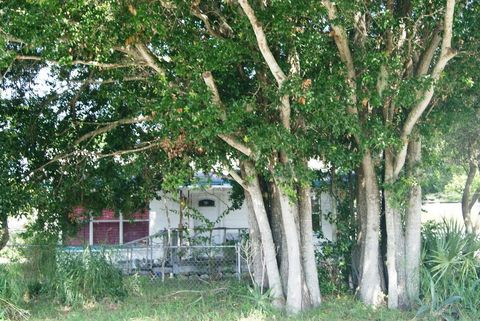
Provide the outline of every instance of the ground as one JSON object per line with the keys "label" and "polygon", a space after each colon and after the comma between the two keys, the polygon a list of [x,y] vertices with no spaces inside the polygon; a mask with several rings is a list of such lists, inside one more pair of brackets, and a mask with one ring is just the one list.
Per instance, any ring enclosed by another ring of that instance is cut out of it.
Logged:
{"label": "ground", "polygon": [[[415,312],[408,312],[390,311],[383,308],[375,310],[366,307],[348,295],[335,297],[331,296],[325,297],[321,307],[298,316],[288,317],[277,311],[272,311],[267,304],[267,295],[261,296],[254,291],[250,291],[247,286],[240,284],[236,281],[227,283],[206,283],[202,285],[195,284],[163,283],[159,281],[143,281],[141,293],[129,296],[122,301],[116,302],[107,300],[103,302],[75,307],[66,307],[57,303],[53,303],[45,299],[30,302],[31,320],[90,320],[101,321],[112,320],[147,321],[160,320],[164,321],[177,320],[208,321],[212,320],[231,321],[265,321],[269,320],[314,321],[324,320],[333,321],[339,320],[346,321],[377,320],[412,320],[415,316]],[[433,318],[425,318],[421,320],[436,320]]]}

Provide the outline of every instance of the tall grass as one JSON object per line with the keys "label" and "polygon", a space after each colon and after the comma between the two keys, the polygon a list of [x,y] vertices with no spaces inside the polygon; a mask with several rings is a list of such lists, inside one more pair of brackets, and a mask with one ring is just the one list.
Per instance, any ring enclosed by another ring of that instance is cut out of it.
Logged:
{"label": "tall grass", "polygon": [[444,221],[443,223],[425,225],[423,233],[423,245],[421,275],[421,291],[423,303],[422,311],[428,309],[432,312],[440,312],[448,314],[458,315],[465,311],[469,313],[480,314],[480,241],[476,235],[465,233],[463,227],[455,221]]}
{"label": "tall grass", "polygon": [[105,297],[116,298],[121,298],[128,294],[121,271],[114,267],[108,258],[108,253],[103,251],[95,252],[88,247],[81,253],[74,253],[62,252],[58,254],[55,278],[52,291],[56,299],[66,304],[71,305],[92,301],[96,301]]}
{"label": "tall grass", "polygon": [[0,297],[13,303],[21,302],[27,290],[26,284],[23,281],[23,273],[18,264],[13,264],[9,265],[0,265]]}
{"label": "tall grass", "polygon": [[89,248],[76,252],[68,252],[58,246],[28,246],[16,248],[16,259],[0,266],[0,307],[9,308],[16,306],[20,307],[24,306],[36,297],[41,296],[65,305],[81,305],[88,302],[94,302],[107,297],[114,300],[122,299],[129,291],[138,292],[138,287],[134,278],[126,280],[119,269],[114,266],[110,260],[108,251],[94,251]]}
{"label": "tall grass", "polygon": [[19,302],[23,301],[27,288],[24,282],[21,282],[22,278],[22,272],[16,264],[1,266],[0,264],[0,320],[7,319],[17,319],[22,320],[27,319],[29,315],[28,311],[24,310],[19,306]]}
{"label": "tall grass", "polygon": [[26,310],[21,308],[17,305],[1,297],[0,298],[0,320],[26,320],[28,319],[30,315],[29,311]]}

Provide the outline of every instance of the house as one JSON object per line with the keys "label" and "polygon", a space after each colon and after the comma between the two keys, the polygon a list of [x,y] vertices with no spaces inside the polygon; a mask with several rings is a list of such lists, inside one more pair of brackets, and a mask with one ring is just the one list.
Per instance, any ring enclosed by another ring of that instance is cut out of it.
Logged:
{"label": "house", "polygon": [[[156,242],[166,242],[170,244],[179,244],[183,242],[202,241],[211,244],[224,244],[234,242],[240,238],[242,234],[248,232],[248,209],[244,202],[239,209],[229,210],[231,204],[230,195],[232,191],[232,186],[228,180],[213,175],[201,177],[195,185],[185,186],[179,189],[176,195],[159,192],[157,198],[151,201],[147,210],[128,215],[117,215],[111,210],[104,210],[100,216],[85,220],[75,237],[68,239],[66,243],[73,246],[88,245],[139,244],[162,234],[162,240]],[[314,195],[313,200],[321,211],[313,215],[321,215],[316,221],[320,221],[324,237],[332,241],[335,237],[335,227],[327,220],[327,214],[332,211],[332,199],[326,192],[318,196]],[[79,207],[74,214],[82,218],[83,212]]]}

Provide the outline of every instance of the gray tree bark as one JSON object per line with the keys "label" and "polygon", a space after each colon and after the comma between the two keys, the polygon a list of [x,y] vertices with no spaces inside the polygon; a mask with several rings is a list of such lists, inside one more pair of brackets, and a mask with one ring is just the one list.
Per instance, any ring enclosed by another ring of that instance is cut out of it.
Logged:
{"label": "gray tree bark", "polygon": [[[405,263],[406,285],[406,291],[407,299],[405,303],[406,307],[411,307],[417,300],[419,296],[420,277],[419,276],[421,248],[421,203],[422,191],[419,182],[417,182],[410,190],[408,206],[406,215],[405,242]],[[421,141],[419,137],[418,140],[411,140],[408,150],[408,158],[407,158],[409,174],[414,176],[418,176],[419,172],[418,166],[421,160]]]}
{"label": "gray tree bark", "polygon": [[285,236],[287,248],[288,266],[288,283],[286,291],[287,294],[286,309],[288,313],[293,314],[300,312],[302,310],[303,302],[303,298],[302,291],[303,287],[302,280],[302,271],[300,247],[300,239],[297,226],[297,222],[295,220],[295,216],[298,215],[298,210],[295,205],[291,203],[286,192],[279,188],[279,194],[280,206],[282,214],[282,221],[285,232]]}
{"label": "gray tree bark", "polygon": [[247,161],[244,164],[245,173],[247,176],[246,184],[247,190],[251,198],[260,233],[266,269],[274,305],[277,307],[283,307],[285,303],[285,299],[276,257],[275,244],[274,244],[271,230],[266,212],[259,180],[254,166],[251,162]]}
{"label": "gray tree bark", "polygon": [[405,238],[404,223],[403,225],[402,214],[398,208],[394,208],[394,215],[395,219],[394,223],[395,229],[395,246],[397,277],[398,306],[401,308],[405,308],[408,304],[408,298],[406,286],[407,279],[406,270],[406,257]]}
{"label": "gray tree bark", "polygon": [[385,152],[385,168],[384,181],[386,185],[384,189],[385,214],[387,237],[387,260],[388,286],[388,308],[393,309],[398,308],[398,286],[397,263],[397,256],[396,252],[397,248],[396,243],[398,237],[396,232],[396,219],[397,219],[394,207],[391,203],[391,185],[394,181],[394,163],[393,156],[390,150],[388,148]]}
{"label": "gray tree bark", "polygon": [[4,217],[3,215],[0,221],[0,250],[4,248],[5,247],[9,240],[8,218],[8,217],[5,215]]}
{"label": "gray tree bark", "polygon": [[379,248],[380,201],[378,185],[376,181],[376,175],[373,161],[370,152],[367,150],[362,159],[362,164],[363,180],[361,184],[365,191],[365,199],[366,211],[365,220],[362,220],[362,228],[365,232],[365,236],[362,240],[362,254],[360,270],[360,276],[358,294],[361,300],[366,304],[374,306],[378,306],[384,301],[384,294],[381,287],[381,281],[382,277],[380,273]]}
{"label": "gray tree bark", "polygon": [[270,222],[272,229],[273,236],[277,252],[277,261],[279,262],[279,266],[283,289],[288,289],[288,263],[287,248],[284,227],[283,229],[282,218],[279,196],[279,192],[277,187],[273,182],[270,185],[271,200],[270,209]]}
{"label": "gray tree bark", "polygon": [[356,209],[355,226],[357,227],[356,236],[356,243],[352,251],[352,281],[354,289],[358,289],[361,278],[361,268],[363,264],[362,262],[364,255],[363,253],[364,249],[365,238],[366,216],[367,211],[366,206],[366,197],[364,180],[363,173],[361,166],[356,171],[357,175],[356,188]]}
{"label": "gray tree bark", "polygon": [[385,211],[387,232],[387,261],[388,283],[388,304],[389,308],[395,308],[407,306],[408,301],[406,288],[405,236],[402,217],[400,210],[393,202],[391,189],[393,184],[397,179],[394,173],[394,160],[392,151],[387,148],[385,152],[385,168],[384,181],[386,185],[384,192]]}
{"label": "gray tree bark", "polygon": [[310,305],[316,307],[320,305],[321,301],[321,297],[318,278],[318,274],[313,243],[312,212],[311,195],[311,191],[309,187],[301,187],[298,194],[299,196],[299,212],[300,226],[301,242],[302,264],[303,270],[304,272],[306,285],[309,293]]}
{"label": "gray tree bark", "polygon": [[473,182],[477,172],[477,165],[474,160],[470,160],[469,164],[469,168],[466,181],[464,187],[462,197],[462,214],[465,226],[466,232],[469,233],[474,233],[476,230],[476,224],[475,220],[472,216],[471,210],[476,200],[472,201],[470,198],[470,192],[471,186]]}
{"label": "gray tree bark", "polygon": [[249,263],[251,267],[253,276],[253,281],[258,287],[263,288],[268,288],[268,278],[266,274],[266,267],[265,269],[262,247],[260,232],[256,217],[255,216],[255,211],[251,196],[248,192],[245,192],[245,200],[248,210],[249,235],[250,249],[251,253],[249,253],[251,261]]}

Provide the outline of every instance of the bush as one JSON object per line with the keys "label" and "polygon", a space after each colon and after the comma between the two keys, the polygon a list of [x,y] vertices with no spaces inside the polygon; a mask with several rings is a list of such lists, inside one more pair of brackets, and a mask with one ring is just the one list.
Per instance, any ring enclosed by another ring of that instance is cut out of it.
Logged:
{"label": "bush", "polygon": [[462,226],[454,221],[445,221],[440,224],[429,224],[424,227],[421,273],[421,293],[423,304],[422,310],[457,315],[464,312],[476,314],[480,312],[480,302],[479,298],[480,288],[480,260],[479,256],[480,250],[480,242],[477,236],[465,233]]}
{"label": "bush", "polygon": [[349,289],[348,279],[349,271],[347,264],[346,256],[340,253],[331,252],[329,249],[335,246],[335,244],[331,242],[322,242],[322,248],[323,252],[319,251],[316,251],[316,255],[320,288],[322,295],[336,295],[348,293]]}

